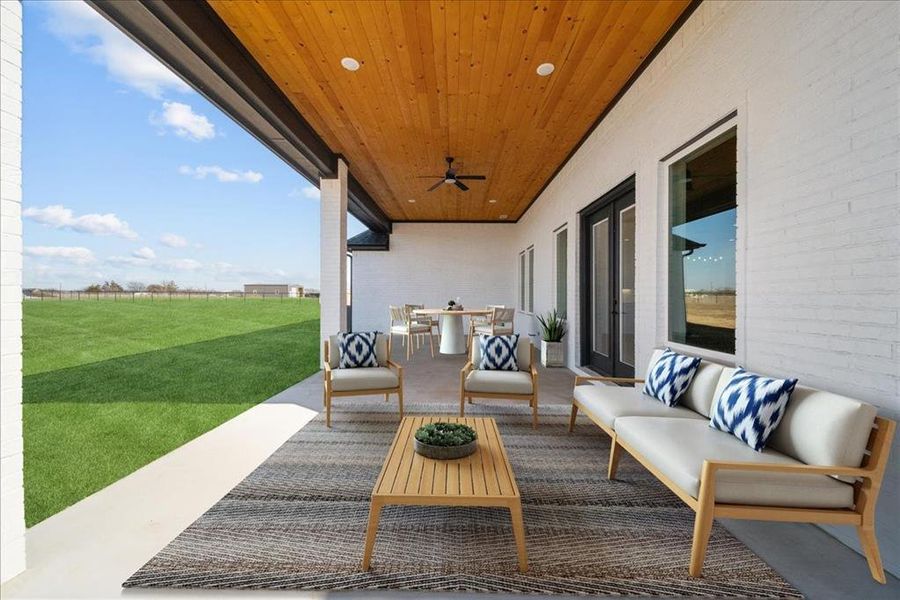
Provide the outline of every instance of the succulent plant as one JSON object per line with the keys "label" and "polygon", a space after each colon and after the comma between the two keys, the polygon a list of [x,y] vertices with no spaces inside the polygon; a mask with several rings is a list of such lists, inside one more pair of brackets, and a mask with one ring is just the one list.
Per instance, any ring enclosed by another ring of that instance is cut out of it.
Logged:
{"label": "succulent plant", "polygon": [[477,439],[477,434],[475,430],[464,424],[438,422],[426,424],[422,426],[415,432],[414,436],[419,442],[433,446],[461,446],[469,443]]}

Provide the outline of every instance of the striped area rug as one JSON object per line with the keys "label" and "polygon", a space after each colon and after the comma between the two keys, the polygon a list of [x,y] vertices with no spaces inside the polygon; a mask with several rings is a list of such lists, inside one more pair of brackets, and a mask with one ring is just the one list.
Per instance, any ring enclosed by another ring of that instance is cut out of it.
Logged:
{"label": "striped area rug", "polygon": [[[337,402],[332,431],[325,428],[322,415],[304,427],[228,494],[125,582],[124,587],[350,590],[460,591],[547,594],[769,598],[796,598],[802,596],[748,548],[717,524],[713,529],[703,578],[692,578],[687,574],[694,514],[629,456],[623,456],[616,482],[605,479],[609,440],[599,429],[582,420],[572,435],[566,435],[567,406],[541,407],[541,428],[532,431],[527,407],[513,403],[476,403],[468,414],[495,416],[522,494],[530,571],[519,575],[508,510],[487,508],[386,507],[382,514],[371,572],[360,572],[370,493],[397,425],[396,407],[378,400]],[[452,405],[413,404],[408,414],[455,414]]]}

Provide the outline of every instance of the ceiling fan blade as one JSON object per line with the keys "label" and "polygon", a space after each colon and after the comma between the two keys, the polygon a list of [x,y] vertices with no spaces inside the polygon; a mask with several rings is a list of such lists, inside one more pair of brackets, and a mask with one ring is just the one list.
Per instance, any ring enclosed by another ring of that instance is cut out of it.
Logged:
{"label": "ceiling fan blade", "polygon": [[487,176],[481,175],[458,175],[457,174],[456,179],[467,180],[485,180]]}
{"label": "ceiling fan blade", "polygon": [[427,190],[429,192],[433,191],[445,183],[442,177],[440,182],[439,181],[432,186]]}
{"label": "ceiling fan blade", "polygon": [[443,175],[439,176],[417,176],[417,178],[422,178],[439,179],[443,179],[446,177]]}
{"label": "ceiling fan blade", "polygon": [[463,191],[467,191],[469,190],[468,186],[467,186],[457,179],[454,183],[457,187]]}

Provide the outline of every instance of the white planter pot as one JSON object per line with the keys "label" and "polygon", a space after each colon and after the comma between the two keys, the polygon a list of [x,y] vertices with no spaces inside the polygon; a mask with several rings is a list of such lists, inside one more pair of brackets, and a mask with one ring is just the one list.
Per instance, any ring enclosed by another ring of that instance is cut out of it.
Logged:
{"label": "white planter pot", "polygon": [[541,339],[541,361],[543,366],[548,367],[561,367],[565,366],[564,342],[548,342]]}

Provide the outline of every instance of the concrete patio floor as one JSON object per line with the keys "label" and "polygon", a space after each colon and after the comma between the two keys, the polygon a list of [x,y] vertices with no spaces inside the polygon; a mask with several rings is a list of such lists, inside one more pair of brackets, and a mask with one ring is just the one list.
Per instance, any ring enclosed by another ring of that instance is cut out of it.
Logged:
{"label": "concrete patio floor", "polygon": [[[2,598],[260,598],[275,591],[176,590],[121,589],[121,583],[238,483],[322,408],[321,374],[316,374],[28,530],[27,536],[28,570],[0,587]],[[727,527],[810,599],[866,598],[874,600],[900,597],[900,582],[890,574],[886,587],[872,581],[864,558],[812,525],[727,521]],[[465,359],[459,356],[431,356],[425,346],[407,363],[395,348],[395,359],[405,366],[405,398],[410,402],[458,402],[458,373]],[[569,404],[575,374],[565,369],[540,369],[540,404]],[[394,592],[283,592],[290,598],[401,599],[422,597],[422,593]],[[429,598],[464,599],[484,595],[456,594],[428,594]],[[339,399],[334,402],[384,401],[376,397]],[[520,596],[502,596],[511,600]]]}

